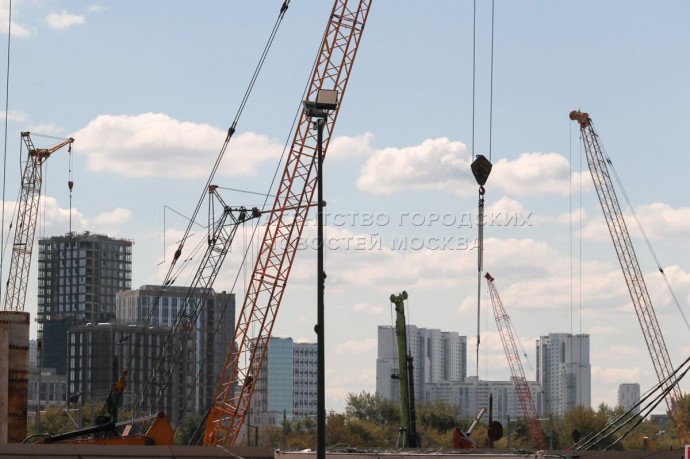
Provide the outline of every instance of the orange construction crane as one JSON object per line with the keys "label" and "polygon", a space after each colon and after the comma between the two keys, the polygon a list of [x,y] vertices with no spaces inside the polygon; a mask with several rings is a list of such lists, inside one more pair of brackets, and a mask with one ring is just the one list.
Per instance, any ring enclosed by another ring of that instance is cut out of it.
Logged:
{"label": "orange construction crane", "polygon": [[687,444],[689,440],[687,417],[681,404],[682,394],[677,384],[677,378],[673,377],[674,370],[642,273],[616,194],[607,165],[610,161],[605,155],[589,114],[578,111],[570,111],[570,119],[579,123],[588,164],[594,184],[623,273],[658,379],[667,393],[666,400],[667,406],[673,420],[680,444]]}
{"label": "orange construction crane", "polygon": [[[21,137],[28,150],[28,155],[22,175],[20,199],[17,204],[17,216],[14,228],[14,239],[11,263],[8,274],[3,311],[24,311],[31,260],[42,186],[42,165],[49,158],[51,154],[65,146],[69,146],[70,150],[74,139],[68,138],[49,148],[35,148],[29,132],[22,132]],[[70,180],[69,185],[71,190],[72,184]]]}
{"label": "orange construction crane", "polygon": [[512,377],[522,411],[534,448],[545,450],[547,445],[543,430],[539,422],[538,417],[532,396],[526,379],[521,361],[514,338],[509,316],[506,313],[499,295],[494,283],[494,278],[487,272],[484,277],[487,279],[494,315],[509,365],[511,371]]}
{"label": "orange construction crane", "polygon": [[[300,239],[317,185],[317,134],[311,129],[312,121],[306,113],[302,112],[277,192],[244,301],[236,326],[233,341],[237,347],[229,350],[206,424],[204,442],[208,445],[234,445],[249,408],[254,388],[285,289]],[[335,90],[342,101],[369,11],[371,0],[335,0],[306,95],[307,100],[315,100],[319,90]],[[322,151],[325,156],[340,107],[339,105],[326,116],[323,128]]]}

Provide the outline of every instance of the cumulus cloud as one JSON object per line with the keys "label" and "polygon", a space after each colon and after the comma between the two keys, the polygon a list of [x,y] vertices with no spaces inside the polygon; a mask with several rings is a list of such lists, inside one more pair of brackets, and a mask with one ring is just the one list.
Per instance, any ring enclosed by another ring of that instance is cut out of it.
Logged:
{"label": "cumulus cloud", "polygon": [[[156,177],[181,178],[188,179],[208,176],[226,137],[226,132],[211,125],[180,121],[159,113],[146,113],[134,116],[124,115],[100,115],[74,134],[78,147],[77,152],[88,156],[87,165],[90,170],[100,172],[109,172],[135,178]],[[255,174],[258,166],[262,161],[279,157],[282,147],[265,136],[249,132],[234,135],[217,173],[222,176],[250,176]]]}
{"label": "cumulus cloud", "polygon": [[[687,235],[690,231],[690,207],[674,208],[664,203],[653,203],[635,207],[635,212],[646,235],[651,239],[682,242],[687,242]],[[597,213],[582,230],[582,238],[597,240],[610,240],[610,234],[604,217],[597,203]],[[629,233],[632,238],[639,237],[641,233],[629,209],[622,209]]]}
{"label": "cumulus cloud", "polygon": [[75,25],[83,24],[85,20],[84,16],[80,15],[73,14],[63,10],[58,13],[52,13],[45,17],[45,21],[51,28],[56,29],[63,29],[68,28]]}
{"label": "cumulus cloud", "polygon": [[352,137],[344,136],[335,137],[330,143],[327,154],[329,159],[346,159],[355,157],[368,156],[374,153],[374,149],[371,144],[374,137],[372,133],[366,133],[361,135]]}
{"label": "cumulus cloud", "polygon": [[[9,10],[9,0],[2,0],[0,3],[0,31],[7,33],[8,28]],[[17,37],[27,37],[31,35],[28,29],[22,25],[12,20],[10,26],[12,36]]]}
{"label": "cumulus cloud", "polygon": [[564,156],[556,153],[523,153],[516,159],[512,160],[503,158],[494,163],[489,181],[493,184],[512,194],[523,196],[540,195],[546,193],[566,196],[569,192],[572,178],[568,161]]}
{"label": "cumulus cloud", "polygon": [[368,159],[362,167],[357,185],[360,190],[375,194],[389,194],[400,190],[427,189],[443,189],[458,192],[476,192],[476,186],[470,187],[475,182],[469,170],[471,156],[463,143],[450,141],[447,137],[437,139],[428,139],[419,145],[401,148],[390,147],[376,152]]}
{"label": "cumulus cloud", "polygon": [[7,112],[7,114],[4,110],[0,112],[0,116],[3,118],[7,117],[8,120],[13,121],[24,121],[27,119],[27,115],[24,112],[12,111]]}
{"label": "cumulus cloud", "polygon": [[[461,195],[469,195],[476,192],[476,183],[470,169],[472,157],[463,143],[443,138],[425,140],[419,145],[400,148],[391,147],[371,153],[371,148],[365,138],[355,143],[351,138],[347,141],[359,146],[359,151],[365,151],[371,156],[362,167],[357,185],[360,190],[374,194],[388,194],[403,190],[415,190],[426,189],[445,190]],[[590,188],[582,172],[571,172],[568,160],[563,156],[556,153],[524,153],[515,159],[501,159],[494,163],[489,181],[491,185],[511,195],[526,196],[549,194],[568,195],[572,187]]]}

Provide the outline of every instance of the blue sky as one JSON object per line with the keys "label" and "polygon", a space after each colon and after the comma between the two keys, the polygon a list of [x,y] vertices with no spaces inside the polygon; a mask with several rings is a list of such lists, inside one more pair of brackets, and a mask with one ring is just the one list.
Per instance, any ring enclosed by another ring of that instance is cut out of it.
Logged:
{"label": "blue sky", "polygon": [[[573,108],[589,112],[686,315],[690,297],[689,220],[686,175],[690,162],[688,64],[690,4],[680,1],[495,2],[493,103],[491,107],[491,3],[477,1],[474,117],[473,112],[473,1],[374,0],[325,164],[325,192],[331,225],[325,230],[331,248],[326,253],[327,408],[342,410],[347,393],[375,390],[376,328],[393,323],[388,297],[405,289],[409,294],[408,319],[417,326],[457,332],[468,337],[469,375],[476,375],[476,250],[470,250],[478,229],[458,224],[476,211],[477,186],[470,172],[474,123],[474,153],[490,156],[495,167],[487,184],[486,205],[492,224],[485,228],[485,269],[492,274],[529,361],[523,362],[528,379],[534,379],[534,341],[549,332],[590,333],[594,408],[601,402],[615,405],[617,384],[635,382],[648,389],[656,379],[591,182],[575,124],[567,118]],[[134,247],[133,287],[161,282],[173,248],[187,223],[174,212],[191,215],[283,1],[173,2],[13,1],[7,136],[6,223],[11,215],[18,189],[20,131],[74,138],[71,228],[133,239]],[[267,193],[300,103],[332,3],[294,0],[290,6],[215,181],[220,186]],[[299,251],[274,330],[275,335],[315,342],[315,252],[307,249]],[[690,354],[686,327],[631,219],[628,223],[673,363],[677,365]],[[64,150],[49,158],[43,211],[37,236],[63,234],[69,229],[68,156]],[[506,380],[510,374],[483,287],[479,377]],[[239,233],[215,288],[229,291],[239,273],[235,292],[241,305],[248,270],[239,268],[239,252],[252,245],[249,228]],[[261,205],[257,195],[227,191],[222,198],[231,205]],[[1,1],[2,66],[6,71],[8,1]],[[35,285],[27,298],[28,311],[35,313]],[[304,237],[316,233],[311,224]]]}

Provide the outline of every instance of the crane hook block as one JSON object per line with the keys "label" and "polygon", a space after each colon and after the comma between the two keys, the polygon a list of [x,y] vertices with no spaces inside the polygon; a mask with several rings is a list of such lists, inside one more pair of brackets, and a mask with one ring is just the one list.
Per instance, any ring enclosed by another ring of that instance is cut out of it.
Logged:
{"label": "crane hook block", "polygon": [[472,162],[471,167],[472,172],[479,186],[483,186],[486,182],[490,174],[492,168],[492,164],[487,158],[482,155],[477,155],[475,160]]}

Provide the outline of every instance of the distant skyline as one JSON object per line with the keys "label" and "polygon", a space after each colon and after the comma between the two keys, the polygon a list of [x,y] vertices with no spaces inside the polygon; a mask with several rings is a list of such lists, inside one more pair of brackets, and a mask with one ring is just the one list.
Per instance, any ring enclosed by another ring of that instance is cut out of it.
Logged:
{"label": "distant skyline", "polygon": [[[575,108],[589,113],[655,253],[651,255],[620,192],[628,224],[672,362],[677,365],[690,355],[687,325],[658,271],[657,258],[685,315],[690,315],[690,211],[685,174],[690,167],[688,63],[690,3],[681,1],[496,2],[492,36],[490,2],[477,2],[476,21],[471,0],[374,0],[326,158],[324,188],[327,204],[326,253],[326,409],[343,410],[347,393],[375,390],[377,326],[394,324],[390,294],[408,291],[407,319],[419,327],[444,329],[468,338],[468,376],[505,381],[510,375],[484,284],[478,313],[476,236],[477,185],[469,169],[474,153],[490,157],[494,167],[486,186],[485,271],[491,272],[526,358],[526,377],[535,379],[535,340],[547,333],[590,334],[593,409],[603,402],[615,407],[619,384],[637,382],[643,393],[657,381],[593,187],[575,123],[567,115]],[[0,60],[8,78],[7,114],[3,184],[5,241],[19,190],[20,131],[75,138],[72,156],[63,150],[48,160],[36,239],[84,230],[134,240],[132,286],[159,285],[200,195],[282,4],[282,0],[213,2],[13,0],[11,36],[8,44],[9,1],[0,0]],[[265,207],[263,193],[275,194],[271,184],[297,113],[332,3],[312,0],[291,3],[215,179],[227,204]],[[272,334],[306,343],[316,341],[315,223],[307,225]],[[253,222],[239,231],[216,285],[233,289],[240,309],[256,253]],[[37,252],[35,247],[27,301],[35,337]],[[204,209],[187,248],[203,239]],[[10,252],[5,243],[2,270],[4,286]],[[183,273],[175,285],[184,285],[193,274]],[[53,140],[33,137],[39,148]],[[245,249],[251,262],[239,268]]]}

